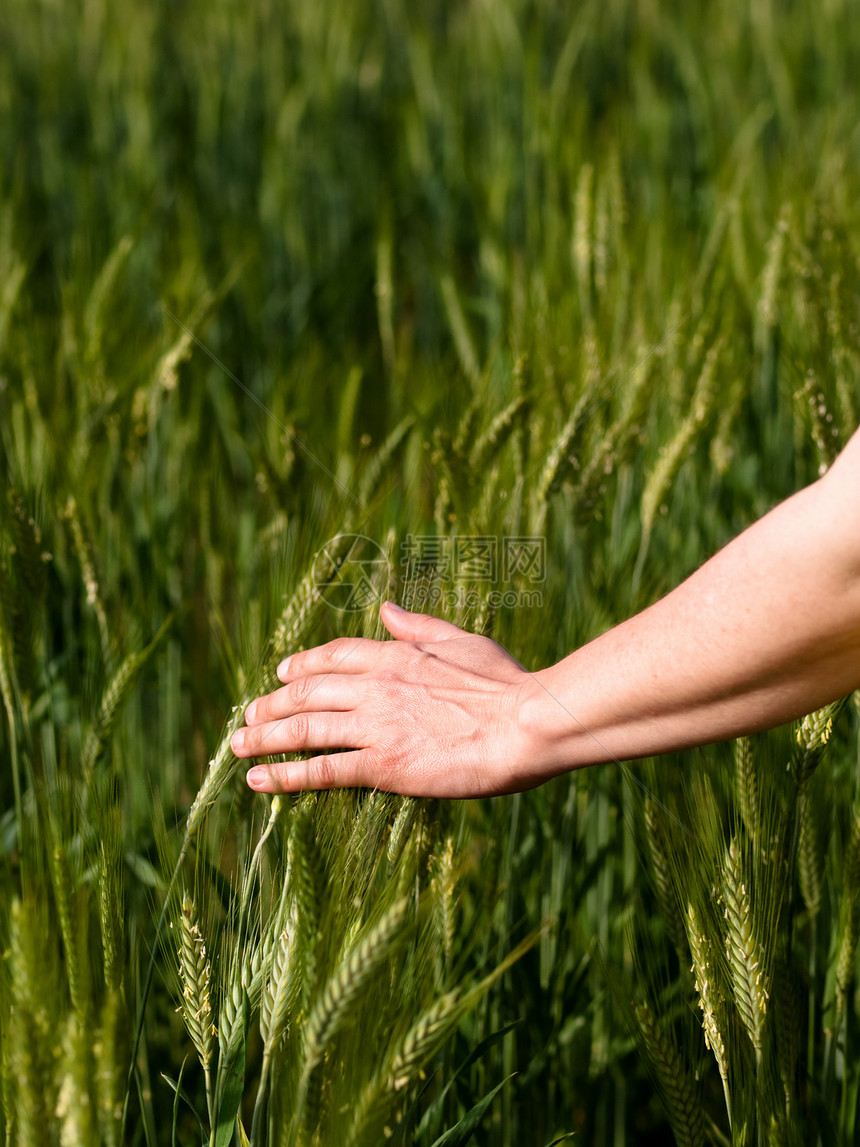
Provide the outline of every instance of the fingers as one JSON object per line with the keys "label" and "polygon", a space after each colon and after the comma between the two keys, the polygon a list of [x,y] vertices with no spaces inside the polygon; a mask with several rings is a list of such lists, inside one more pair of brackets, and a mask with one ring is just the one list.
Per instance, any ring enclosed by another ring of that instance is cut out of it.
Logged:
{"label": "fingers", "polygon": [[282,661],[278,666],[277,675],[282,682],[286,683],[300,677],[337,673],[357,674],[372,669],[378,660],[383,643],[363,638],[339,638],[320,646],[293,654]]}
{"label": "fingers", "polygon": [[324,675],[300,677],[267,695],[259,697],[248,706],[245,716],[248,725],[256,725],[280,720],[300,712],[347,711],[355,708],[364,699],[365,689],[360,681],[353,677],[345,677],[331,673]]}
{"label": "fingers", "polygon": [[381,618],[389,632],[397,639],[421,642],[436,642],[464,636],[464,631],[455,625],[436,617],[410,612],[392,602],[388,601],[383,604],[381,611]]}
{"label": "fingers", "polygon": [[258,765],[249,770],[246,779],[250,787],[261,793],[293,792],[308,789],[326,789],[352,787],[368,787],[365,765],[366,751],[351,751],[315,757],[309,759],[268,765]]}
{"label": "fingers", "polygon": [[[392,647],[389,643],[363,638],[339,638],[320,646],[293,654],[282,661],[277,670],[277,677],[286,684],[299,678],[330,674],[357,674],[371,671],[379,666],[381,658],[391,655]],[[412,613],[391,602],[385,602],[382,608],[382,620],[391,634],[400,641],[436,642],[464,636],[464,631],[453,624],[432,616]]]}
{"label": "fingers", "polygon": [[231,740],[231,747],[235,755],[241,758],[264,755],[272,755],[310,750],[363,746],[355,714],[338,712],[312,713],[302,712],[278,721],[249,726],[236,731]]}

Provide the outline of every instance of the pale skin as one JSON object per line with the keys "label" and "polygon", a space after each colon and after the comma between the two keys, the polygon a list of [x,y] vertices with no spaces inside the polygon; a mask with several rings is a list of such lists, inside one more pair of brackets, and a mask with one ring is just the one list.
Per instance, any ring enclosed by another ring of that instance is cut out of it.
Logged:
{"label": "pale skin", "polygon": [[387,601],[380,610],[383,623],[396,640],[342,639],[288,656],[277,668],[282,687],[249,705],[246,727],[235,734],[232,747],[239,758],[310,751],[310,759],[257,766],[248,771],[248,783],[257,791],[271,793],[353,786],[427,797],[467,798],[526,790],[575,768],[654,755],[773,728],[860,688],[860,430],[823,477],[784,502],[741,534],[666,597],[548,668],[531,674],[493,640],[471,634],[441,619],[407,612]]}

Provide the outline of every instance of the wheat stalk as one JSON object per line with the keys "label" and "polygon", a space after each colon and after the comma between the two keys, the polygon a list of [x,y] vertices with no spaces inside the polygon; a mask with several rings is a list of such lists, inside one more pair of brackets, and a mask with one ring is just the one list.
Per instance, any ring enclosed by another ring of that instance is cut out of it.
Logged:
{"label": "wheat stalk", "polygon": [[9,594],[2,562],[0,562],[0,619],[0,688],[9,728],[9,738],[13,787],[17,826],[20,834],[23,824],[22,795],[16,710],[17,683],[12,643],[6,627],[5,606]]}
{"label": "wheat stalk", "polygon": [[298,912],[294,904],[274,943],[269,974],[262,993],[260,1008],[260,1032],[264,1047],[264,1054],[268,1056],[287,1029],[289,1016],[298,994],[297,978],[295,974],[296,952],[298,929]]}
{"label": "wheat stalk", "polygon": [[262,991],[265,976],[270,965],[274,946],[274,936],[270,930],[258,943],[254,948],[247,963],[242,965],[242,985],[247,994],[251,1013],[255,1012],[260,1005]]}
{"label": "wheat stalk", "polygon": [[121,906],[116,857],[112,850],[110,856],[103,840],[99,847],[98,884],[99,917],[104,963],[105,980],[109,990],[115,993],[121,988],[124,972],[124,924]]}
{"label": "wheat stalk", "polygon": [[452,451],[462,463],[466,463],[475,438],[475,432],[479,414],[484,404],[482,395],[474,395],[470,401],[460,419],[452,444]]}
{"label": "wheat stalk", "polygon": [[761,290],[757,307],[758,318],[764,330],[769,331],[776,325],[777,317],[776,300],[782,268],[786,237],[790,229],[791,209],[789,204],[784,204],[780,210],[776,226],[766,246],[766,260],[761,276]]}
{"label": "wheat stalk", "polygon": [[317,962],[316,957],[321,911],[321,897],[318,876],[321,867],[313,835],[310,814],[302,811],[294,819],[288,846],[288,867],[292,876],[294,895],[298,913],[298,932],[297,943],[302,963],[302,984],[301,997],[305,1011],[309,1010],[317,979]]}
{"label": "wheat stalk", "polygon": [[80,1144],[91,1144],[94,1140],[94,1114],[96,1106],[90,1093],[90,1073],[91,1049],[88,1039],[88,1030],[83,1024],[78,1012],[74,1011],[67,1016],[62,1047],[60,1082],[54,1114],[59,1126],[59,1140],[62,1147]]}
{"label": "wheat stalk", "polygon": [[[584,391],[580,396],[562,431],[546,458],[537,487],[537,501],[539,506],[545,503],[560,487],[570,469],[579,469],[580,464],[573,454],[578,432],[585,419],[585,414],[590,395],[590,391]],[[542,521],[539,515],[539,528]]]}
{"label": "wheat stalk", "polygon": [[246,997],[242,985],[240,965],[237,961],[236,966],[237,972],[223,991],[218,1025],[219,1061],[219,1080],[216,1084],[216,1093],[224,1073],[234,1061],[244,1036],[244,1009]]}
{"label": "wheat stalk", "polygon": [[799,1057],[799,1042],[800,1018],[798,1014],[796,994],[790,975],[789,966],[784,958],[778,958],[774,971],[773,998],[774,1032],[778,1065],[785,1097],[786,1111],[790,1116],[794,1104],[796,1071]]}
{"label": "wheat stalk", "polygon": [[358,1147],[367,1128],[377,1117],[387,1100],[406,1089],[416,1078],[421,1076],[423,1066],[453,1028],[462,1014],[461,999],[457,990],[443,996],[424,1012],[407,1033],[397,1051],[389,1057],[364,1090],[354,1108],[353,1115],[343,1147]]}
{"label": "wheat stalk", "polygon": [[832,735],[834,721],[846,702],[847,698],[832,703],[804,717],[801,722],[796,734],[796,747],[793,754],[793,767],[799,793],[803,793],[812,775],[819,763]]}
{"label": "wheat stalk", "polygon": [[644,804],[644,821],[653,877],[661,915],[670,939],[675,949],[684,961],[687,951],[687,935],[665,850],[665,836],[658,806],[650,796],[646,796]]}
{"label": "wheat stalk", "polygon": [[309,1016],[306,1034],[306,1072],[310,1072],[319,1062],[325,1049],[347,1019],[366,984],[390,952],[407,919],[408,903],[402,900],[392,906],[375,927],[349,951],[326,986],[320,999]]}
{"label": "wheat stalk", "polygon": [[450,972],[454,941],[454,924],[456,875],[454,865],[454,840],[448,835],[437,858],[436,865],[436,872],[431,885],[438,931],[441,942],[444,972],[443,982],[447,983]]}
{"label": "wheat stalk", "polygon": [[741,1020],[757,1054],[761,1054],[769,985],[760,945],[754,933],[751,899],[740,860],[738,843],[732,839],[726,854],[723,867],[724,916],[726,923],[725,941],[733,995]]}
{"label": "wheat stalk", "polygon": [[641,501],[642,533],[644,547],[650,534],[661,503],[697,436],[710,417],[718,392],[715,382],[716,368],[725,345],[725,338],[717,339],[707,352],[686,418],[682,421],[671,440],[663,449],[646,482]]}
{"label": "wheat stalk", "polygon": [[91,548],[85,535],[83,526],[75,497],[69,497],[62,515],[70,522],[74,546],[81,568],[86,594],[86,599],[96,616],[101,642],[102,654],[105,666],[109,666],[111,661],[111,652],[106,610]]}
{"label": "wheat stalk", "polygon": [[728,1082],[728,1063],[725,1043],[718,1019],[718,1014],[722,1009],[722,998],[717,991],[713,980],[714,974],[711,958],[711,941],[701,930],[693,904],[688,903],[686,924],[691,956],[693,961],[691,968],[695,979],[695,988],[699,998],[699,1007],[703,1014],[702,1022],[706,1047],[712,1051],[721,1077],[729,1121],[731,1126],[731,1103]]}
{"label": "wheat stalk", "polygon": [[675,1137],[679,1147],[700,1147],[704,1142],[704,1130],[702,1108],[694,1087],[675,1047],[669,1042],[651,1009],[647,1004],[634,1005],[634,1012],[649,1061],[655,1073]]}
{"label": "wheat stalk", "polygon": [[[843,886],[841,912],[841,931],[836,968],[837,1009],[839,1015],[843,1012],[847,991],[854,978],[858,940],[860,936],[860,809],[855,814],[853,825],[843,864]],[[836,1028],[840,1024],[837,1018]]]}
{"label": "wheat stalk", "polygon": [[571,253],[578,285],[581,311],[583,318],[587,321],[591,314],[591,266],[592,262],[590,237],[591,229],[592,201],[593,167],[590,163],[585,163],[580,170],[576,188],[574,204],[574,229]]}
{"label": "wheat stalk", "polygon": [[76,890],[65,847],[57,842],[50,851],[50,867],[55,901],[65,953],[65,963],[72,1006],[79,1015],[83,1015],[88,1003],[85,987],[86,979],[85,946],[80,931],[80,921],[77,913],[73,913],[73,902]]}
{"label": "wheat stalk", "polygon": [[181,1013],[188,1033],[194,1046],[204,1073],[210,1127],[214,1125],[214,1113],[211,1073],[211,1068],[216,1036],[210,993],[211,968],[204,939],[197,922],[195,904],[187,894],[183,896],[179,922],[179,972],[182,994]]}
{"label": "wheat stalk", "polygon": [[39,973],[44,964],[40,956],[41,937],[36,936],[36,917],[16,898],[11,905],[9,951],[11,978],[11,998],[16,1002],[10,1017],[8,1038],[4,1038],[3,1054],[9,1056],[9,1076],[14,1081],[9,1100],[18,1144],[22,1147],[42,1147],[55,1092],[50,1066],[56,1050],[55,1022],[47,1014],[50,998],[49,985]]}
{"label": "wheat stalk", "polygon": [[[364,474],[358,488],[358,501],[363,509],[369,506],[397,453],[405,442],[415,423],[415,418],[411,414],[402,419],[386,438],[373,457]],[[347,529],[351,528],[353,519],[348,515],[347,520]],[[353,506],[352,515],[356,512]]]}
{"label": "wheat stalk", "polygon": [[796,400],[808,410],[812,436],[819,461],[818,471],[821,476],[828,470],[841,450],[841,444],[839,429],[827,404],[827,399],[814,372],[810,367],[804,385],[795,395]]}
{"label": "wheat stalk", "polygon": [[813,918],[818,914],[821,905],[824,859],[818,836],[816,820],[808,792],[804,792],[799,800],[799,823],[798,872],[801,891],[808,913]]}
{"label": "wheat stalk", "polygon": [[170,615],[163,623],[150,643],[141,651],[127,656],[112,678],[102,697],[98,712],[88,732],[81,754],[82,767],[85,774],[89,774],[99,761],[110,731],[133,691],[141,671],[172,623],[174,615]]}
{"label": "wheat stalk", "polygon": [[406,843],[412,831],[422,804],[418,798],[403,797],[401,803],[392,825],[387,846],[387,853],[388,873],[392,874],[397,866]]}
{"label": "wheat stalk", "polygon": [[480,380],[480,369],[477,355],[472,337],[460,300],[455,281],[452,275],[446,272],[440,277],[439,287],[453,340],[463,372],[474,386]]}
{"label": "wheat stalk", "polygon": [[124,1048],[120,1046],[120,1032],[125,1030],[125,1019],[120,991],[109,987],[105,998],[96,1040],[92,1048],[96,1060],[95,1083],[99,1132],[105,1147],[119,1147],[121,1140],[123,1057]]}
{"label": "wheat stalk", "polygon": [[16,302],[27,273],[27,265],[18,255],[12,246],[11,237],[13,213],[11,203],[4,206],[0,220],[0,234],[2,234],[2,258],[0,258],[0,349],[6,353],[9,326]]}
{"label": "wheat stalk", "polygon": [[95,381],[99,398],[104,386],[104,365],[102,355],[102,349],[106,304],[111,297],[115,282],[133,246],[133,238],[126,234],[119,241],[109,255],[95,280],[84,309],[83,318],[83,328],[86,335],[86,341],[84,345],[84,361],[88,369],[90,386]]}
{"label": "wheat stalk", "polygon": [[752,740],[748,737],[741,737],[734,741],[733,748],[736,776],[735,787],[742,818],[750,838],[754,844],[758,841],[760,816],[758,786],[752,750]]}
{"label": "wheat stalk", "polygon": [[526,417],[530,406],[530,399],[526,394],[522,393],[516,395],[508,405],[494,417],[488,428],[477,438],[471,451],[468,462],[470,472],[473,477],[483,473],[497,455],[511,435]]}

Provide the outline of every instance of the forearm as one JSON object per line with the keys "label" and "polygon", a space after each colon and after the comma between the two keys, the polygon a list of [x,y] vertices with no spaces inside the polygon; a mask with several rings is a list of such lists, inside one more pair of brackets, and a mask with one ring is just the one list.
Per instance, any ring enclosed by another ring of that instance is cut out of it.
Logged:
{"label": "forearm", "polygon": [[531,675],[492,640],[466,632],[447,622],[384,604],[381,617],[395,642],[348,638],[289,655],[277,669],[283,687],[254,701],[246,712],[248,727],[233,735],[233,752],[244,757],[303,752],[317,755],[253,768],[247,779],[260,792],[363,785],[417,796],[464,797],[511,792],[533,786],[573,767],[662,753],[773,726],[841,697],[860,685],[860,437],[858,433],[824,479],[784,503],[734,541],[667,597],[549,669]]}
{"label": "forearm", "polygon": [[667,597],[535,677],[544,690],[525,704],[523,717],[540,753],[558,769],[651,755],[772,727],[812,710],[860,686],[860,439],[856,436],[836,465],[823,479],[789,499],[731,543]]}

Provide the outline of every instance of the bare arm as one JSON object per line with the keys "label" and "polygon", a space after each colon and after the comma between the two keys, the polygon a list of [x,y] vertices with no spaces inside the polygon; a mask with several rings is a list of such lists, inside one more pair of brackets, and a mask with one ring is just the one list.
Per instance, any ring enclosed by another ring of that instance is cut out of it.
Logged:
{"label": "bare arm", "polygon": [[292,656],[278,668],[284,686],[248,709],[248,728],[233,741],[239,756],[338,748],[352,751],[253,770],[248,782],[261,791],[360,785],[419,795],[461,797],[524,790],[572,768],[655,754],[772,727],[814,709],[860,686],[860,431],[824,477],[786,501],[747,530],[662,600],[545,670],[530,675],[495,643],[438,620],[383,606],[383,621],[398,641],[342,640]]}

